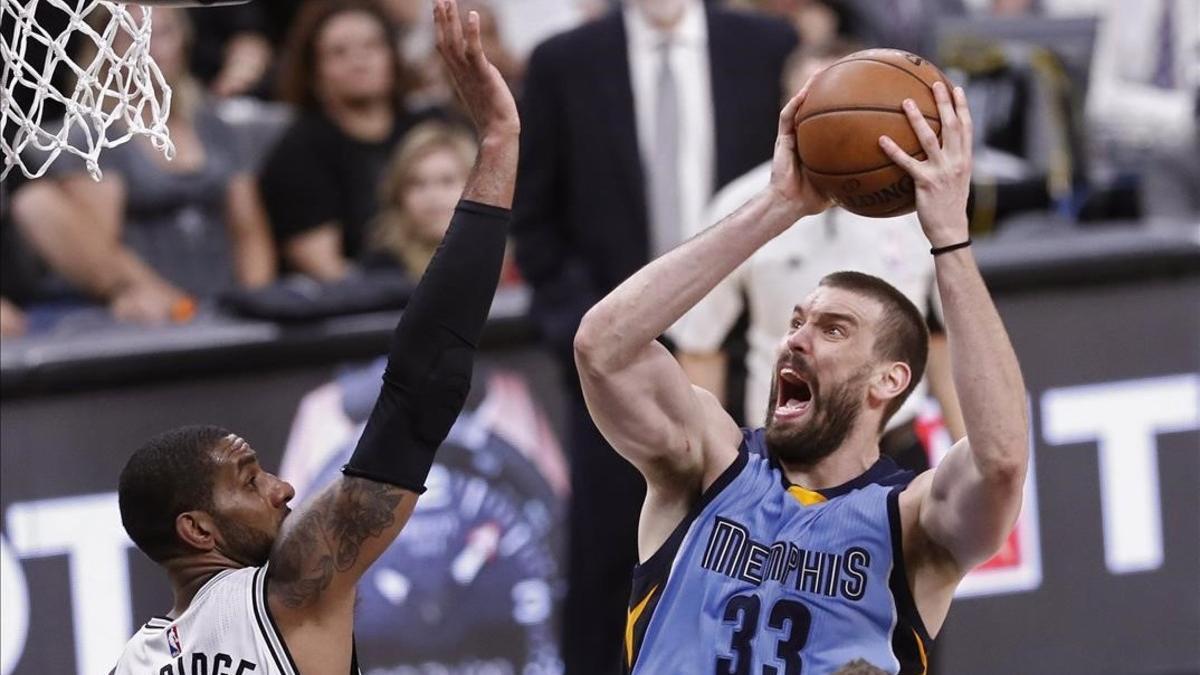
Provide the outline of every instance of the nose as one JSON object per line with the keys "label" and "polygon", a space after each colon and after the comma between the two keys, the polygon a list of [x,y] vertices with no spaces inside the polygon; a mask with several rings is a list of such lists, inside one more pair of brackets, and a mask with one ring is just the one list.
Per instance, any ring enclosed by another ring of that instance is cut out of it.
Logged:
{"label": "nose", "polygon": [[277,478],[275,487],[272,493],[271,498],[272,505],[277,508],[281,508],[291,501],[295,495],[295,489],[289,482]]}
{"label": "nose", "polygon": [[810,352],[811,339],[810,328],[810,324],[806,323],[796,330],[791,332],[787,337],[786,342],[788,349],[806,354]]}
{"label": "nose", "polygon": [[375,55],[375,49],[370,45],[356,45],[351,51],[350,61],[354,68],[359,69],[363,69],[370,66]]}

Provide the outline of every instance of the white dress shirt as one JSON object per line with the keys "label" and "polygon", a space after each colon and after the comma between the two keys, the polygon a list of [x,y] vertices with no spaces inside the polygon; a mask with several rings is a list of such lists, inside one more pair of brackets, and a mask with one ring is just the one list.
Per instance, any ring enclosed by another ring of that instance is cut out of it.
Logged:
{"label": "white dress shirt", "polygon": [[[1197,132],[1196,98],[1200,89],[1200,0],[1110,0],[1102,20],[1093,55],[1086,111],[1093,126],[1092,131],[1102,138],[1114,138],[1123,143],[1139,147],[1178,147],[1191,141]],[[1158,61],[1162,12],[1165,2],[1173,2],[1172,33],[1174,86],[1169,89],[1155,87],[1152,81]]]}
{"label": "white dress shirt", "polygon": [[[669,58],[678,91],[680,115],[679,173],[680,186],[680,219],[684,237],[694,223],[700,223],[713,190],[715,159],[715,135],[705,9],[700,0],[688,0],[685,4],[684,16],[671,32],[665,33],[652,26],[639,11],[627,4],[623,12],[639,148],[644,168],[652,166],[657,79],[660,65],[660,45],[669,40]],[[678,245],[680,241],[660,242],[652,236],[652,255],[656,257]]]}
{"label": "white dress shirt", "polygon": [[[878,276],[893,285],[925,313],[940,310],[935,290],[934,261],[915,214],[892,218],[865,218],[835,207],[818,216],[807,218],[764,246],[723,281],[667,332],[682,352],[716,353],[748,300],[749,312],[745,423],[753,427],[763,424],[777,351],[789,324],[794,306],[804,300],[826,274],[848,269]],[[724,187],[713,200],[707,223],[714,223],[733,212],[769,183],[770,162],[763,164]],[[914,419],[928,390],[924,378],[887,425],[888,430]]]}

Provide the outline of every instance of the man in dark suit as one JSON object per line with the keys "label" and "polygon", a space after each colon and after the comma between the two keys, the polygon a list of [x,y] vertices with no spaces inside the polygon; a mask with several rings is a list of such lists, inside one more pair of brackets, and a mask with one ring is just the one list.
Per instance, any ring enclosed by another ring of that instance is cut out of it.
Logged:
{"label": "man in dark suit", "polygon": [[569,416],[573,495],[570,511],[568,586],[563,618],[564,656],[567,674],[616,672],[623,637],[630,568],[638,561],[634,533],[645,486],[636,471],[605,445],[584,407],[572,356],[573,335],[587,309],[642,265],[693,233],[714,190],[771,157],[781,92],[779,82],[783,63],[796,44],[795,32],[784,23],[690,0],[629,0],[607,15],[542,43],[530,57],[522,106],[524,125],[513,227],[520,269],[534,288],[534,315],[549,346],[559,358],[570,399]]}
{"label": "man in dark suit", "polygon": [[901,49],[932,58],[937,58],[936,25],[939,18],[965,15],[967,10],[963,0],[843,0],[842,9],[848,16],[851,35],[865,46]]}

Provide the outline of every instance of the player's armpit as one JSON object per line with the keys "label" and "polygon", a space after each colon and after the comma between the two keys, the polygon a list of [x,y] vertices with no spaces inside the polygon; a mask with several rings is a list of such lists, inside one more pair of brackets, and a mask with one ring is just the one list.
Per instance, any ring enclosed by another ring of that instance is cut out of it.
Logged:
{"label": "player's armpit", "polygon": [[1015,523],[1021,507],[1024,468],[1011,471],[983,471],[973,455],[968,438],[962,438],[933,471],[932,480],[919,505],[919,526],[932,542],[949,552],[960,568],[961,575],[990,558],[1003,544]]}
{"label": "player's armpit", "polygon": [[931,636],[936,637],[944,623],[955,591],[965,572],[963,568],[946,549],[932,540],[920,522],[922,505],[927,497],[932,483],[933,471],[929,470],[914,479],[899,496],[898,507],[906,580],[921,621]]}
{"label": "player's armpit", "polygon": [[364,571],[390,545],[412,513],[417,497],[416,493],[387,484],[352,476],[343,476],[327,487],[312,500],[287,519],[270,557],[268,592],[273,612],[279,615],[320,613],[323,607],[340,607],[353,597],[354,588]]}

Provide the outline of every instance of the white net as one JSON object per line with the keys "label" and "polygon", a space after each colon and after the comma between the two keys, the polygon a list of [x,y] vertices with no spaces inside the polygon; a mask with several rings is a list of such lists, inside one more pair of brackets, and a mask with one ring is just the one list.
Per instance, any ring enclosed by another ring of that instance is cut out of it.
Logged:
{"label": "white net", "polygon": [[0,146],[4,161],[1,180],[16,166],[29,178],[40,177],[63,151],[82,157],[93,178],[100,178],[98,158],[102,150],[124,143],[136,135],[145,135],[170,158],[173,152],[166,125],[172,92],[150,54],[151,8],[99,0],[0,0],[0,60],[3,64],[0,92]]}

